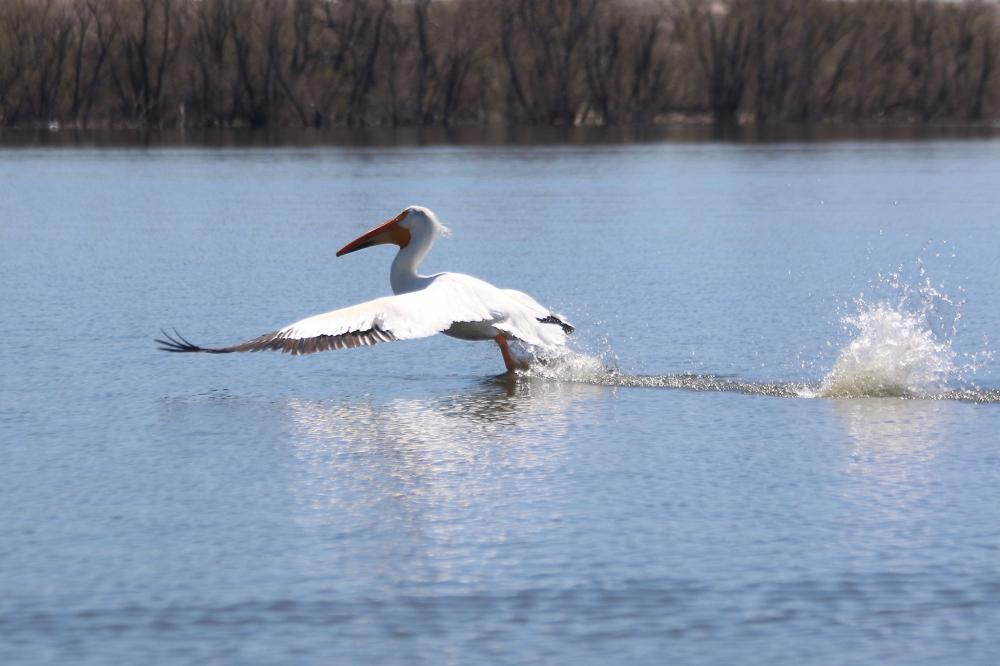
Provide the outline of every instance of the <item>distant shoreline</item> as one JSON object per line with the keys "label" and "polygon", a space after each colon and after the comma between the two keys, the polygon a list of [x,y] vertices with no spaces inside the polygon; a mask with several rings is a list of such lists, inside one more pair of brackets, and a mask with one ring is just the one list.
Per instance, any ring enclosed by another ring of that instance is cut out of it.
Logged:
{"label": "distant shoreline", "polygon": [[328,146],[362,146],[480,145],[487,146],[557,144],[592,144],[724,141],[755,143],[783,142],[955,140],[1000,138],[1000,123],[869,123],[855,124],[823,123],[808,125],[744,125],[720,127],[712,123],[679,123],[607,127],[591,126],[559,127],[520,126],[491,127],[471,126],[462,127],[328,128],[123,128],[53,129],[34,127],[0,128],[0,148],[32,147],[199,146],[217,147]]}
{"label": "distant shoreline", "polygon": [[0,3],[0,127],[168,127],[325,128],[514,126],[605,127],[715,123],[717,127],[826,123],[986,122],[1000,120],[1000,8],[996,3],[947,1],[721,0],[377,0],[244,2],[229,0],[25,0]]}

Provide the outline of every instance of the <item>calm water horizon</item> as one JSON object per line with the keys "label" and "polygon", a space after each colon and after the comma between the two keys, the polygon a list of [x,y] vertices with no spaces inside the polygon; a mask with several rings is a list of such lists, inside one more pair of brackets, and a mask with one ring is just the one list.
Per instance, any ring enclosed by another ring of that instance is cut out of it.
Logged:
{"label": "calm water horizon", "polygon": [[[266,140],[245,136],[181,142],[4,133],[0,139],[0,424],[0,658],[3,663],[498,663],[993,664],[1000,621],[1000,369],[994,358],[1000,327],[1000,141],[987,129],[930,136],[796,137],[764,141],[688,136],[491,139]],[[205,346],[237,343],[303,317],[387,294],[391,249],[381,247],[335,259],[337,248],[411,203],[430,206],[454,233],[436,244],[423,268],[462,272],[529,293],[577,325],[571,355],[507,378],[495,346],[439,337],[301,357],[273,354],[213,356],[164,354],[152,342],[164,327]]]}
{"label": "calm water horizon", "polygon": [[325,128],[278,128],[126,129],[116,128],[90,129],[0,128],[0,148],[116,148],[159,147],[228,148],[336,147],[395,148],[419,146],[494,147],[528,146],[681,143],[816,143],[853,141],[870,142],[903,141],[980,141],[1000,138],[1000,123],[839,124],[835,123],[723,126],[706,123],[689,122],[676,124],[554,127],[550,126],[501,126]]}

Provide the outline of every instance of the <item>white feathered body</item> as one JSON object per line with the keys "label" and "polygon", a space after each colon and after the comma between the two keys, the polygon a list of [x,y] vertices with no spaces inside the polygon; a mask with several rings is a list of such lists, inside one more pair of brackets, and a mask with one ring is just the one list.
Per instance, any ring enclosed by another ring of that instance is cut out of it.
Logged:
{"label": "white feathered body", "polygon": [[532,346],[549,349],[565,345],[566,334],[559,325],[539,322],[553,313],[528,295],[515,290],[498,288],[482,280],[468,275],[447,272],[419,278],[426,286],[414,284],[415,290],[374,300],[300,320],[282,329],[277,333],[285,339],[304,339],[322,336],[339,336],[361,331],[376,330],[389,331],[396,340],[419,338],[441,333],[464,340],[491,340],[501,333]]}

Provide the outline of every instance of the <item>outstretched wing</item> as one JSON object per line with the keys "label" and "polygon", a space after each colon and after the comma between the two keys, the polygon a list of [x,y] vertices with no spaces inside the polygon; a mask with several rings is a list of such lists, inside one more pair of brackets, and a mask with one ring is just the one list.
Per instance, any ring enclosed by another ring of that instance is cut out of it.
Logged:
{"label": "outstretched wing", "polygon": [[274,350],[298,355],[328,350],[368,346],[381,342],[427,337],[446,330],[457,322],[495,321],[504,315],[493,310],[466,290],[459,281],[448,279],[435,279],[427,288],[414,292],[385,297],[300,320],[283,328],[231,346],[216,348],[205,348],[192,344],[175,331],[173,335],[163,332],[164,338],[156,340],[161,350],[175,352],[229,353]]}

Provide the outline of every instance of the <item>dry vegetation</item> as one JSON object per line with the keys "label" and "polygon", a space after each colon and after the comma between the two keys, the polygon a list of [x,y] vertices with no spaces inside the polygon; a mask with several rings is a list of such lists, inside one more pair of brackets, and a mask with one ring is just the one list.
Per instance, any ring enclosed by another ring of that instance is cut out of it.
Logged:
{"label": "dry vegetation", "polygon": [[682,116],[709,118],[721,123],[898,120],[980,120],[1000,117],[1000,81],[997,74],[1000,22],[996,3],[897,0],[1,0],[0,5],[0,127],[41,125],[154,127],[514,124],[607,124],[646,123]]}

